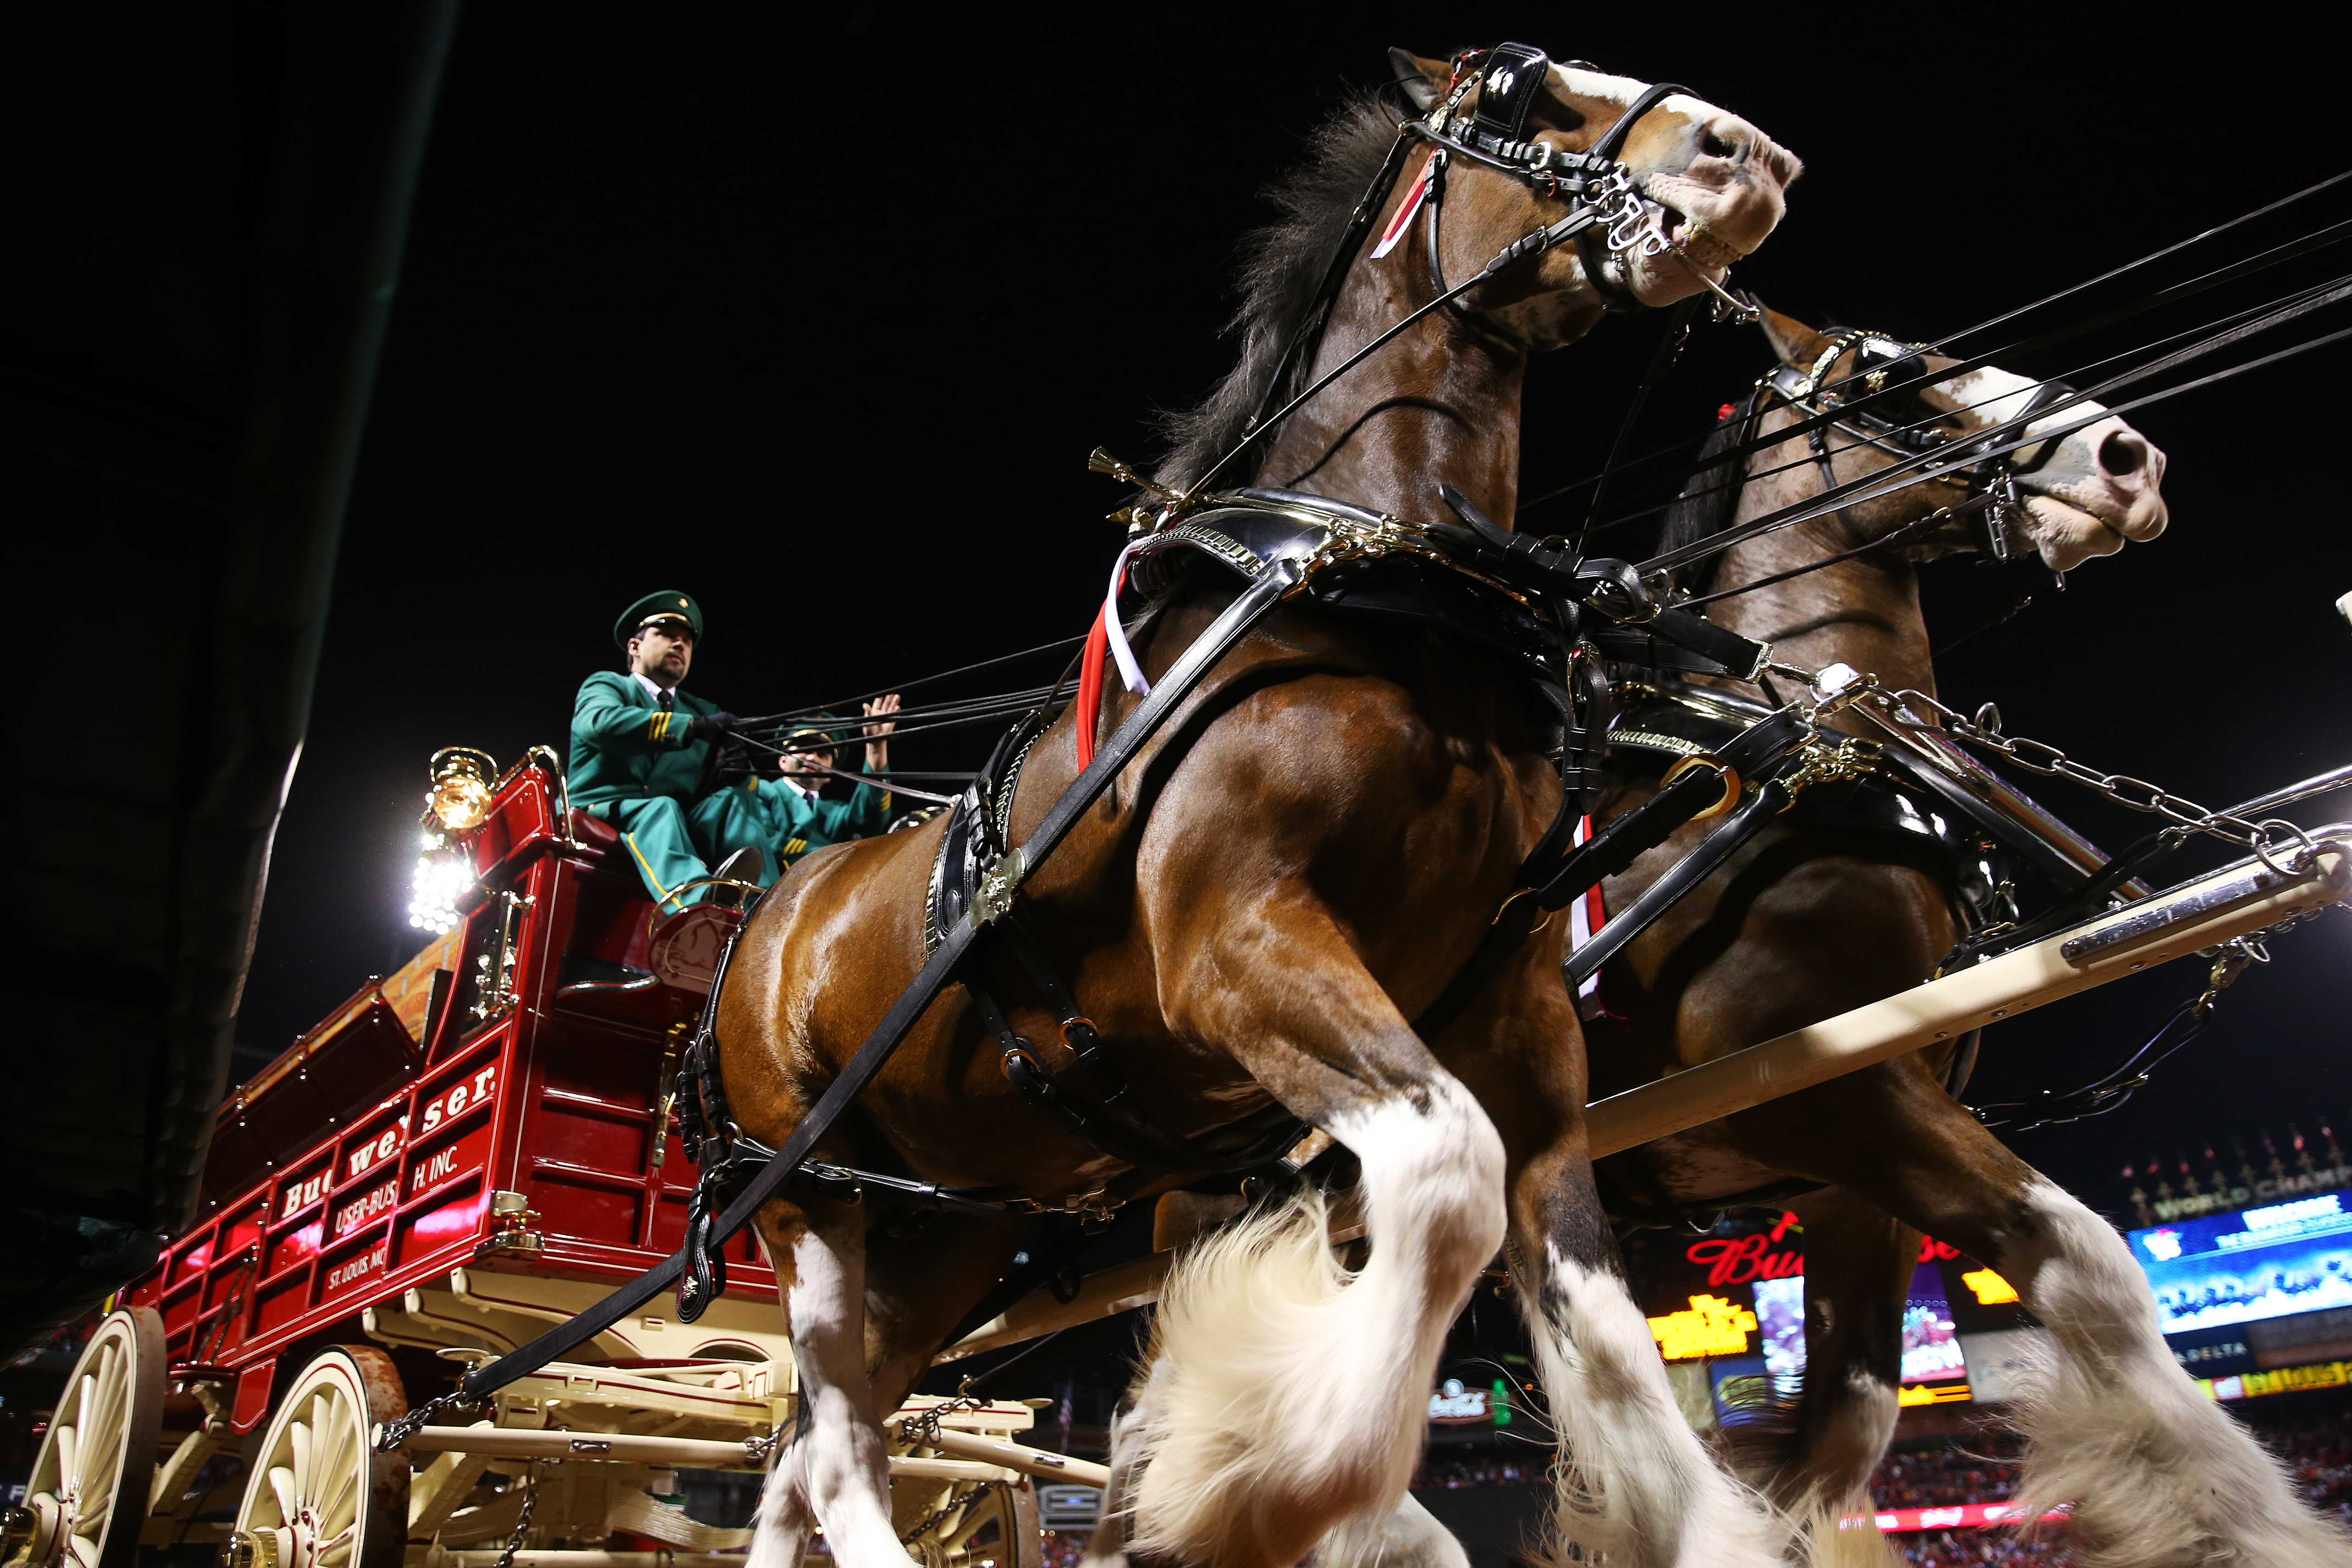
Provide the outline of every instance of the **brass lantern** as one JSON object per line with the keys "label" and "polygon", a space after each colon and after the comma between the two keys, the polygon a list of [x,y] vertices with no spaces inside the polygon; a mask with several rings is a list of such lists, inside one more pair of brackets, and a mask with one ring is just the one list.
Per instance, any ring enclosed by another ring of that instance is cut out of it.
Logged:
{"label": "brass lantern", "polygon": [[451,746],[435,753],[429,765],[430,784],[426,800],[425,821],[457,836],[472,832],[488,816],[492,797],[491,782],[499,771],[495,759],[478,749]]}

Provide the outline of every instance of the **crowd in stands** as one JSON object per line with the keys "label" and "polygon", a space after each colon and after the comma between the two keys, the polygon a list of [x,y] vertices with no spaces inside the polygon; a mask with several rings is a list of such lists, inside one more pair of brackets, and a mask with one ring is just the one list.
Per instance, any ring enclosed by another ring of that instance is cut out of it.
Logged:
{"label": "crowd in stands", "polygon": [[1889,1454],[1873,1476],[1871,1489],[1873,1503],[1880,1509],[1910,1509],[2009,1501],[2014,1492],[2018,1476],[2016,1438],[2006,1434],[1990,1435],[1960,1447]]}

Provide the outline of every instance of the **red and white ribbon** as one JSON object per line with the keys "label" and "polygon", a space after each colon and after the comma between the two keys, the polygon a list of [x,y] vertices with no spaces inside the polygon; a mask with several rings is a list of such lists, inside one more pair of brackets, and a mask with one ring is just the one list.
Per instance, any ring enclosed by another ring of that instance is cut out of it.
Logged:
{"label": "red and white ribbon", "polygon": [[1384,230],[1370,255],[1372,259],[1383,258],[1400,241],[1428,194],[1432,166],[1436,153],[1433,149],[1424,161],[1407,195]]}

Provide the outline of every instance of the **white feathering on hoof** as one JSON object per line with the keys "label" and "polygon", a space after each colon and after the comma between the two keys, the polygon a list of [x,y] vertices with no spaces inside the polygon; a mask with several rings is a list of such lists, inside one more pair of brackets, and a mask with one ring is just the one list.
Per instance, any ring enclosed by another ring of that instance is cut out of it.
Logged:
{"label": "white feathering on hoof", "polygon": [[1548,1247],[1547,1276],[1531,1304],[1530,1327],[1543,1383],[1560,1436],[1562,1456],[1556,1476],[1555,1540],[1549,1561],[1559,1568],[1602,1560],[1612,1568],[1782,1568],[1782,1525],[1766,1503],[1718,1467],[1675,1404],[1653,1334],[1622,1281],[1611,1272],[1585,1268]]}
{"label": "white feathering on hoof", "polygon": [[1470,1568],[1470,1559],[1459,1541],[1409,1492],[1394,1510],[1383,1517],[1360,1516],[1339,1526],[1325,1536],[1314,1553],[1315,1568]]}
{"label": "white feathering on hoof", "polygon": [[763,1480],[758,1506],[753,1543],[746,1560],[747,1568],[800,1568],[815,1521],[801,1481],[802,1461],[790,1443],[781,1446],[772,1459]]}
{"label": "white feathering on hoof", "polygon": [[1333,1121],[1330,1131],[1359,1154],[1373,1250],[1364,1269],[1351,1275],[1332,1259],[1321,1199],[1311,1194],[1238,1222],[1204,1241],[1179,1264],[1163,1293],[1153,1337],[1153,1366],[1129,1423],[1143,1468],[1134,1490],[1128,1552],[1225,1568],[1286,1568],[1344,1520],[1389,1515],[1402,1500],[1426,1430],[1425,1401],[1444,1333],[1503,1236],[1502,1149],[1494,1128],[1458,1081],[1440,1078]]}
{"label": "white feathering on hoof", "polygon": [[1806,1568],[1900,1568],[1903,1561],[1875,1523],[1876,1507],[1865,1491],[1856,1489],[1839,1496],[1814,1499],[1788,1511],[1787,1517],[1801,1532]]}
{"label": "white feathering on hoof", "polygon": [[2000,1264],[2011,1279],[2031,1279],[2026,1303],[2050,1328],[2059,1352],[2028,1369],[2016,1421],[2028,1438],[2020,1500],[2030,1519],[2066,1502],[2087,1542],[2084,1568],[2342,1568],[2352,1557],[2352,1542],[2302,1504],[2284,1470],[2225,1411],[2200,1394],[2164,1344],[2153,1296],[2123,1240],[2104,1220],[2062,1189],[2042,1182],[2027,1190],[2026,1201],[2044,1223],[2044,1243]]}

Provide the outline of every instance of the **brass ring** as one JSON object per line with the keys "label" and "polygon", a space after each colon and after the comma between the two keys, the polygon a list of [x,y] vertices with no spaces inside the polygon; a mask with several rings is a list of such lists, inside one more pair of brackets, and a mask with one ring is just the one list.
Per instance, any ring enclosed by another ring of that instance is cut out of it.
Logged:
{"label": "brass ring", "polygon": [[[1504,900],[1490,924],[1498,926],[1512,906],[1523,899],[1533,896],[1538,889],[1532,888],[1524,888],[1516,891]],[[1555,910],[1546,910],[1542,920],[1530,929],[1527,934],[1531,936],[1546,929]]]}
{"label": "brass ring", "polygon": [[1729,810],[1739,797],[1742,785],[1738,771],[1714,753],[1699,751],[1684,757],[1668,769],[1661,780],[1661,788],[1670,785],[1678,776],[1696,766],[1707,766],[1718,770],[1723,782],[1723,794],[1717,801],[1694,816],[1690,820],[1702,821],[1719,816]]}

